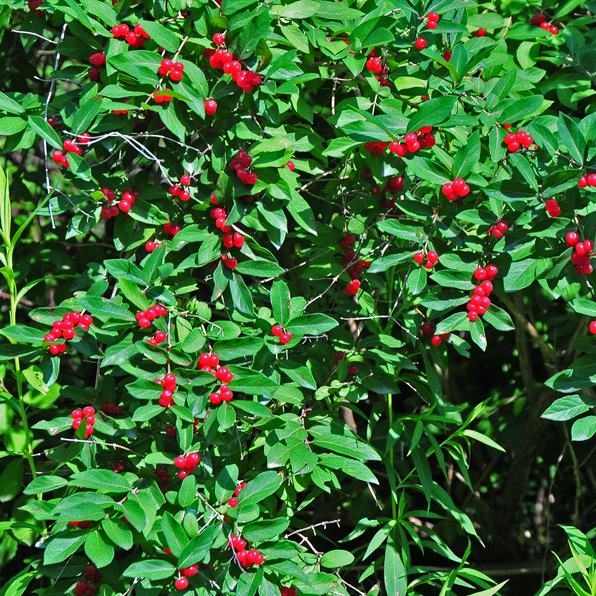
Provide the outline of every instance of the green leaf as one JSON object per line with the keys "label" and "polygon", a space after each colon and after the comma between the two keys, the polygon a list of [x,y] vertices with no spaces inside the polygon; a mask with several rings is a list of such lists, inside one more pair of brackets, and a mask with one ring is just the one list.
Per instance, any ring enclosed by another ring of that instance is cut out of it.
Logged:
{"label": "green leaf", "polygon": [[579,164],[583,164],[584,160],[584,154],[586,146],[586,141],[582,132],[577,124],[568,116],[562,113],[559,114],[558,125],[558,131],[561,139],[567,148],[572,158],[576,160]]}
{"label": "green leaf", "polygon": [[119,279],[120,277],[133,282],[144,285],[148,285],[149,281],[145,273],[133,263],[125,259],[111,259],[104,262],[105,267],[112,276]]}
{"label": "green leaf", "polygon": [[303,199],[298,193],[292,193],[292,197],[290,202],[286,206],[291,215],[301,228],[310,233],[316,236],[317,234],[317,228],[315,219],[311,208],[305,199]]}
{"label": "green leaf", "polygon": [[189,541],[187,536],[179,522],[168,512],[165,512],[161,521],[161,528],[166,540],[168,546],[174,556],[178,557]]}
{"label": "green leaf", "polygon": [[248,541],[264,542],[265,541],[274,539],[285,531],[289,526],[290,520],[286,518],[277,518],[275,519],[267,519],[246,524],[243,529],[242,536]]}
{"label": "green leaf", "polygon": [[56,149],[63,150],[63,144],[55,131],[41,116],[29,116],[28,119],[29,124],[36,133],[50,145]]}
{"label": "green leaf", "polygon": [[384,581],[387,594],[401,595],[405,595],[407,591],[407,571],[398,549],[398,544],[396,544],[397,530],[394,528],[390,535],[385,548],[384,569]]}
{"label": "green leaf", "polygon": [[571,301],[569,304],[575,312],[592,317],[592,318],[596,318],[596,304],[593,300],[581,299],[578,298]]}
{"label": "green leaf", "polygon": [[233,274],[229,282],[229,286],[233,305],[239,312],[248,317],[253,318],[254,316],[254,305],[251,293],[245,282],[240,275]]}
{"label": "green leaf", "polygon": [[92,489],[107,493],[125,493],[131,490],[129,483],[124,477],[110,470],[95,469],[73,474],[71,478],[71,485],[77,487]]}
{"label": "green leaf", "polygon": [[153,41],[165,49],[171,52],[176,52],[179,44],[177,36],[170,30],[161,24],[154,21],[140,20],[139,22],[143,28],[150,36]]}
{"label": "green leaf", "polygon": [[504,452],[506,452],[505,449],[490,438],[485,435],[474,430],[468,429],[463,429],[463,435],[476,440],[497,450]]}
{"label": "green leaf", "polygon": [[252,356],[258,353],[265,344],[264,339],[257,337],[245,337],[232,340],[226,340],[218,342],[213,345],[213,349],[219,356],[222,361],[227,361],[247,356]]}
{"label": "green leaf", "polygon": [[114,546],[108,542],[102,532],[96,529],[96,530],[88,534],[85,544],[85,552],[91,561],[99,568],[105,567],[111,563],[114,558]]}
{"label": "green leaf", "polygon": [[483,316],[484,321],[500,331],[511,331],[515,329],[514,324],[510,316],[507,312],[493,304],[492,303]]}
{"label": "green leaf", "polygon": [[290,307],[291,301],[289,289],[285,282],[281,280],[275,280],[272,285],[270,297],[273,311],[273,315],[275,322],[283,327],[287,324],[290,318]]}
{"label": "green leaf", "polygon": [[56,476],[48,475],[50,476],[40,476],[36,478],[27,486],[23,492],[28,495],[42,494],[43,493],[53,491],[65,486],[69,483],[66,479]]}
{"label": "green leaf", "polygon": [[295,334],[308,335],[319,335],[325,333],[338,326],[338,322],[333,318],[323,314],[306,314],[294,319],[290,323],[286,325],[288,330]]}
{"label": "green leaf", "polygon": [[355,559],[354,555],[350,552],[345,550],[341,550],[332,550],[325,553],[322,557],[320,561],[321,566],[328,569],[334,569],[351,565]]}
{"label": "green leaf", "polygon": [[504,279],[504,290],[508,293],[520,290],[529,286],[534,281],[537,263],[537,261],[531,258],[518,261],[512,263],[508,272]]}
{"label": "green leaf", "polygon": [[543,413],[541,417],[549,420],[558,421],[565,421],[570,420],[584,413],[589,411],[592,407],[596,406],[596,399],[590,396],[574,394],[576,395],[567,395],[558,399]]}
{"label": "green leaf", "polygon": [[474,593],[469,596],[493,596],[499,592],[506,584],[509,580],[505,580],[505,581],[491,588],[477,592]]}
{"label": "green leaf", "polygon": [[135,316],[128,309],[121,305],[104,298],[95,296],[86,296],[77,299],[77,300],[81,307],[89,310],[91,315],[103,321],[114,319],[120,319],[126,321],[136,321]]}
{"label": "green leaf", "polygon": [[277,264],[271,261],[256,258],[257,259],[240,262],[235,269],[236,272],[249,275],[256,277],[275,277],[282,274],[286,271]]}
{"label": "green leaf", "polygon": [[51,538],[44,552],[44,565],[50,565],[62,562],[72,555],[85,543],[87,536],[87,532],[75,533],[69,532],[60,534]]}
{"label": "green leaf", "polygon": [[533,96],[520,99],[509,103],[502,112],[498,120],[501,123],[514,123],[524,119],[537,113],[542,106],[543,100],[544,99],[542,95],[533,95]]}
{"label": "green leaf", "polygon": [[242,29],[235,45],[235,53],[243,60],[251,56],[262,38],[266,37],[270,30],[269,15],[268,10],[264,7],[259,7],[255,15]]}
{"label": "green leaf", "polygon": [[267,471],[261,473],[255,478],[249,482],[240,493],[238,498],[239,502],[239,506],[245,506],[259,503],[267,497],[275,493],[281,485],[283,479],[281,475],[272,471]]}
{"label": "green leaf", "polygon": [[317,390],[317,385],[309,369],[305,366],[290,360],[280,360],[278,365],[280,370],[282,370],[289,378],[300,386],[308,389]]}
{"label": "green leaf", "polygon": [[409,121],[407,128],[407,132],[415,132],[424,126],[432,126],[437,125],[447,120],[450,117],[458,97],[451,95],[447,95],[426,101],[421,103],[417,111]]}
{"label": "green leaf", "polygon": [[10,501],[18,495],[21,489],[23,482],[24,469],[22,456],[12,460],[4,467],[4,469],[0,475],[0,502],[5,502]]}
{"label": "green leaf", "polygon": [[573,441],[584,441],[593,437],[596,433],[596,416],[586,416],[575,421],[572,426],[571,431],[571,437]]}
{"label": "green leaf", "polygon": [[472,170],[479,161],[481,149],[480,137],[480,133],[478,130],[469,136],[465,145],[457,151],[454,162],[452,173],[453,178],[460,177],[466,177]]}
{"label": "green leaf", "polygon": [[216,499],[221,503],[230,498],[233,494],[238,485],[238,466],[235,464],[229,464],[222,469],[218,475],[217,480],[216,478],[215,492]]}
{"label": "green leaf", "polygon": [[131,550],[133,543],[133,535],[127,523],[120,519],[112,519],[109,518],[102,520],[101,525],[106,534],[112,542],[124,550]]}
{"label": "green leaf", "polygon": [[73,134],[79,134],[85,132],[89,126],[95,119],[99,113],[101,106],[101,99],[93,99],[88,101],[78,109],[75,115],[71,129]]}
{"label": "green leaf", "polygon": [[289,19],[305,19],[314,16],[320,8],[320,2],[313,0],[299,0],[299,1],[284,5],[273,5],[270,10],[270,14]]}
{"label": "green leaf", "polygon": [[214,530],[213,526],[208,526],[202,530],[201,534],[197,537],[192,538],[185,547],[178,558],[178,564],[179,568],[184,568],[199,562],[207,555],[214,541]]}
{"label": "green leaf", "polygon": [[451,182],[452,178],[434,161],[430,159],[418,156],[416,156],[406,162],[408,170],[412,172],[413,176],[420,178],[434,184],[438,184],[442,185]]}
{"label": "green leaf", "polygon": [[125,577],[153,580],[157,581],[158,580],[166,579],[174,575],[176,571],[176,567],[170,563],[157,559],[145,559],[133,563],[126,568],[122,574]]}
{"label": "green leaf", "polygon": [[21,596],[23,595],[32,579],[37,575],[37,571],[28,571],[31,565],[27,565],[26,568],[7,581],[0,590],[0,596]]}

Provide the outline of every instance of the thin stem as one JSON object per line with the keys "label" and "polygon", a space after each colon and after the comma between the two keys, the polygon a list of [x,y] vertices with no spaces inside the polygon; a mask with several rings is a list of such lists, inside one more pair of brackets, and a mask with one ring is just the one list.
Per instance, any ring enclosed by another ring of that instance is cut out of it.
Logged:
{"label": "thin stem", "polygon": [[[393,403],[392,394],[387,394],[387,403],[389,423],[389,428],[391,429],[393,425]],[[394,520],[397,519],[396,495],[393,489],[391,491],[391,499],[392,517]],[[392,467],[394,470],[394,447],[392,444],[389,454],[389,460]]]}

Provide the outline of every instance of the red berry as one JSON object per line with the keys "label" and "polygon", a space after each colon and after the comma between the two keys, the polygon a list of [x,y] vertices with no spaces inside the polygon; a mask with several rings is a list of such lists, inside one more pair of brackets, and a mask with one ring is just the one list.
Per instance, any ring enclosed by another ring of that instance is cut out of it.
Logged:
{"label": "red berry", "polygon": [[217,104],[215,100],[211,99],[210,99],[206,101],[204,105],[206,114],[210,116],[215,114],[217,109]]}
{"label": "red berry", "polygon": [[185,578],[187,577],[181,577],[176,580],[175,585],[176,589],[181,590],[185,590],[188,586],[188,579]]}
{"label": "red berry", "polygon": [[592,321],[590,324],[590,331],[592,334],[596,334],[596,321]]}
{"label": "red berry", "polygon": [[228,501],[228,505],[233,508],[237,507],[238,505],[238,499],[235,497],[231,497]]}
{"label": "red berry", "polygon": [[182,79],[183,75],[182,71],[176,70],[171,70],[169,74],[170,78],[173,82],[178,82]]}
{"label": "red berry", "polygon": [[356,364],[352,364],[348,366],[347,370],[348,374],[353,375],[359,374],[358,373],[358,368]]}
{"label": "red berry", "polygon": [[432,345],[437,346],[439,346],[442,342],[442,340],[440,336],[435,335],[435,336],[432,337],[431,340]]}
{"label": "red berry", "polygon": [[213,37],[213,42],[217,45],[222,45],[225,41],[225,35],[221,33],[215,33]]}
{"label": "red berry", "polygon": [[278,337],[282,335],[283,333],[283,328],[279,325],[274,325],[271,330],[272,334],[273,335]]}
{"label": "red berry", "polygon": [[284,332],[280,337],[280,343],[284,345],[289,343],[292,337],[292,333],[290,332]]}
{"label": "red berry", "polygon": [[478,280],[482,280],[486,279],[487,275],[487,273],[486,269],[482,268],[477,268],[474,273],[474,277]]}
{"label": "red berry", "polygon": [[422,50],[426,48],[428,44],[426,39],[423,37],[416,39],[415,46],[418,50]]}

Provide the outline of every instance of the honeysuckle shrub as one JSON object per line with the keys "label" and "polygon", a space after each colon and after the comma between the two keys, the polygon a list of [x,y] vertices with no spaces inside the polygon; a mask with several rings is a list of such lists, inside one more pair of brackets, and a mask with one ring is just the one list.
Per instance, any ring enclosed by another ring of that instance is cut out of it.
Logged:
{"label": "honeysuckle shrub", "polygon": [[[495,594],[507,591],[467,559],[507,527],[528,489],[538,433],[562,427],[575,442],[595,435],[594,403],[596,309],[591,281],[596,181],[593,2],[499,3],[445,0],[428,3],[404,0],[260,2],[249,0],[210,1],[1,0],[0,17],[5,26],[1,48],[8,74],[0,88],[0,130],[3,153],[0,181],[3,294],[1,499],[2,596],[212,594],[279,596],[338,594]],[[467,376],[475,377],[484,352],[499,367],[515,349],[520,373],[512,376],[516,411],[528,418],[527,452],[495,421],[510,403],[495,397],[482,378],[462,400],[448,378],[468,361]],[[517,443],[510,479],[491,517],[478,505],[479,486]],[[570,563],[541,592],[546,593],[582,570]],[[573,543],[588,558],[590,537],[566,527]],[[548,323],[536,322],[536,310],[549,313]]]}

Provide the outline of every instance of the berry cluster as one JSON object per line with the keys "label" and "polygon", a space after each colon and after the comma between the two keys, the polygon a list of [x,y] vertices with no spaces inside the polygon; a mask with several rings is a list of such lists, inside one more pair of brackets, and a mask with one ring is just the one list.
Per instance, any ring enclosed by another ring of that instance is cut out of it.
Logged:
{"label": "berry cluster", "polygon": [[115,461],[112,467],[112,471],[118,474],[120,474],[124,471],[125,467],[123,462],[119,461]]}
{"label": "berry cluster", "polygon": [[229,167],[234,170],[244,184],[254,185],[257,181],[257,175],[253,172],[247,172],[246,168],[252,164],[252,158],[246,151],[240,150],[236,156],[232,158],[229,164]]}
{"label": "berry cluster", "polygon": [[170,80],[174,82],[178,82],[182,80],[183,76],[184,65],[179,62],[173,62],[170,59],[164,58],[161,62],[158,72],[161,76],[169,75]]}
{"label": "berry cluster", "polygon": [[571,261],[574,266],[575,273],[579,275],[588,275],[592,273],[594,268],[590,261],[591,261],[591,253],[594,247],[594,242],[588,239],[580,242],[580,238],[578,233],[572,231],[567,233],[566,238],[566,243],[568,247],[573,247],[574,251],[571,256]]}
{"label": "berry cluster", "polygon": [[247,545],[246,541],[240,538],[236,535],[232,534],[229,538],[228,543],[235,551],[236,557],[238,561],[242,566],[246,567],[252,564],[258,566],[262,564],[264,559],[263,555],[254,549],[247,551],[245,549]]}
{"label": "berry cluster", "polygon": [[502,238],[509,228],[509,224],[504,220],[500,220],[495,226],[491,226],[487,233],[492,233],[493,236],[498,239]]}
{"label": "berry cluster", "polygon": [[558,204],[556,200],[552,199],[551,199],[547,201],[546,200],[545,207],[550,217],[554,218],[558,217],[561,213],[561,209]]}
{"label": "berry cluster", "polygon": [[272,327],[271,332],[273,336],[278,337],[281,344],[285,345],[289,343],[291,339],[293,334],[289,331],[284,330],[281,326],[276,324]]}
{"label": "berry cluster", "polygon": [[230,248],[234,247],[238,248],[242,248],[245,240],[243,235],[237,232],[232,235],[231,233],[224,233],[222,239],[223,243],[226,248]]}
{"label": "berry cluster", "polygon": [[[258,74],[251,70],[242,70],[242,64],[238,59],[234,59],[232,52],[219,47],[217,50],[207,49],[203,55],[209,58],[209,63],[212,68],[223,70],[225,74],[230,74],[232,78],[243,91],[248,93],[253,91],[254,87],[260,85],[262,81],[262,75]],[[222,45],[226,38],[221,34],[214,34],[214,42],[218,45]],[[215,41],[216,37],[220,43]]]}
{"label": "berry cluster", "polygon": [[200,455],[196,452],[192,452],[185,456],[181,455],[175,458],[174,463],[175,467],[179,468],[178,477],[181,481],[190,475],[189,474],[195,471],[200,461]]}
{"label": "berry cluster", "polygon": [[230,383],[233,379],[233,375],[226,366],[219,366],[219,357],[215,354],[202,353],[197,364],[197,368],[201,370],[209,373],[215,376],[216,378],[224,383]]}
{"label": "berry cluster", "polygon": [[[376,52],[376,48],[373,48],[367,56],[366,69],[374,73],[376,78],[381,86],[391,87],[391,83],[388,79],[389,69],[382,66],[382,62],[381,58],[375,57]],[[346,44],[350,43],[346,39]],[[351,50],[350,54],[355,54]]]}
{"label": "berry cluster", "polygon": [[433,345],[439,347],[443,341],[447,341],[450,337],[450,333],[442,333],[444,334],[437,335],[433,335],[431,339],[432,346]]}
{"label": "berry cluster", "polygon": [[176,389],[177,385],[176,380],[176,376],[168,372],[163,379],[156,379],[155,381],[160,384],[163,388],[162,392],[159,399],[159,404],[167,410],[170,406],[174,404],[173,395]]}
{"label": "berry cluster", "polygon": [[456,178],[453,182],[444,184],[441,189],[442,194],[446,196],[447,200],[451,202],[456,200],[460,197],[464,197],[468,195],[470,191],[470,189],[463,178]]}
{"label": "berry cluster", "polygon": [[[70,340],[74,338],[76,333],[74,327],[76,326],[88,331],[89,327],[93,322],[93,318],[89,315],[83,315],[77,311],[73,311],[64,315],[61,321],[59,320],[54,321],[52,330],[44,336],[44,342],[54,342],[58,339],[62,338],[66,340]],[[52,355],[56,355],[65,351],[66,347],[65,344],[57,344],[53,343],[49,346],[49,350]]]}
{"label": "berry cluster", "polygon": [[433,250],[426,252],[426,255],[420,252],[415,253],[413,260],[418,264],[423,265],[424,268],[429,269],[433,269],[435,265],[439,260],[439,256],[437,252]]}
{"label": "berry cluster", "polygon": [[120,414],[122,410],[121,406],[117,405],[116,403],[110,402],[104,402],[101,407],[101,411],[106,415],[112,417]]}
{"label": "berry cluster", "polygon": [[436,29],[437,25],[438,22],[440,18],[439,14],[435,12],[432,12],[428,14],[427,19],[427,27],[430,29]]}
{"label": "berry cluster", "polygon": [[93,433],[95,420],[95,409],[91,406],[86,406],[81,410],[77,409],[71,412],[71,417],[73,418],[72,427],[73,429],[77,430],[82,422],[83,418],[86,418],[86,430],[85,437],[86,439]]}
{"label": "berry cluster", "polygon": [[112,34],[116,39],[124,37],[126,42],[132,47],[143,48],[145,39],[151,39],[140,24],[135,25],[134,29],[130,30],[129,26],[125,24],[113,26],[111,30]]}
{"label": "berry cluster", "polygon": [[584,175],[583,174],[578,182],[578,186],[583,189],[584,188],[588,186],[596,186],[596,174],[590,174],[586,176]]}
{"label": "berry cluster", "polygon": [[346,268],[351,279],[344,290],[345,295],[349,297],[357,294],[361,284],[358,278],[364,271],[369,269],[373,262],[360,259],[354,262],[356,251],[352,248],[355,244],[357,240],[356,236],[352,234],[348,234],[338,242],[338,246],[345,251],[341,259],[342,266]]}
{"label": "berry cluster", "polygon": [[106,206],[102,208],[101,213],[102,219],[107,220],[118,215],[120,211],[127,213],[131,209],[133,204],[140,195],[139,191],[136,190],[132,191],[127,189],[127,190],[122,191],[120,199],[117,204],[110,204],[115,200],[116,196],[115,192],[104,187],[101,190],[102,194],[106,197]]}
{"label": "berry cluster", "polygon": [[237,498],[242,490],[246,485],[248,483],[244,482],[239,485],[236,488],[234,492],[234,496],[231,497],[228,501],[228,505],[233,508],[237,507],[238,503],[238,498]]}
{"label": "berry cluster", "polygon": [[337,366],[340,360],[345,360],[346,356],[345,352],[341,351],[336,351],[335,356],[334,354],[333,365]]}
{"label": "berry cluster", "polygon": [[420,333],[421,333],[423,337],[431,337],[435,334],[436,328],[435,326],[428,322],[426,322],[421,325],[420,329]]}
{"label": "berry cluster", "polygon": [[94,596],[97,589],[97,585],[102,579],[102,575],[94,564],[90,563],[85,567],[84,580],[78,581],[73,591],[74,596]]}
{"label": "berry cluster", "polygon": [[364,150],[370,152],[374,155],[382,155],[387,147],[388,143],[386,142],[369,142],[364,143]]}
{"label": "berry cluster", "polygon": [[413,153],[417,152],[418,150],[433,147],[436,143],[436,139],[432,133],[432,126],[424,126],[415,133],[407,133],[404,138],[405,143],[401,143],[397,141],[390,142],[389,151],[395,153],[400,157],[404,157],[408,152]]}
{"label": "berry cluster", "polygon": [[158,317],[167,315],[167,309],[162,305],[155,304],[149,308],[145,311],[140,311],[136,313],[136,318],[138,322],[140,327],[144,329],[149,327],[152,321]]}
{"label": "berry cluster", "polygon": [[376,74],[385,74],[383,71],[382,62],[381,58],[377,57],[369,57],[365,65],[367,70],[372,72]]}
{"label": "berry cluster", "polygon": [[169,192],[172,196],[180,198],[184,203],[190,199],[190,193],[188,188],[181,188],[180,185],[184,187],[188,187],[191,182],[190,176],[185,174],[180,178],[180,184],[173,185],[169,187]]}
{"label": "berry cluster", "polygon": [[530,147],[534,141],[531,135],[522,130],[521,130],[516,133],[506,133],[504,140],[506,144],[509,151],[514,152],[518,150],[522,145],[526,148]]}
{"label": "berry cluster", "polygon": [[474,278],[481,283],[475,287],[469,301],[467,306],[468,314],[468,319],[472,322],[476,321],[478,317],[485,314],[491,303],[489,296],[493,289],[492,281],[498,273],[498,269],[495,265],[489,264],[486,268],[478,267],[474,273]]}
{"label": "berry cluster", "polygon": [[547,16],[543,13],[539,13],[530,19],[530,25],[541,27],[540,28],[548,31],[554,35],[558,34],[559,30],[557,26],[549,24],[546,20]]}
{"label": "berry cluster", "polygon": [[[400,176],[389,177],[388,181],[382,190],[378,185],[374,185],[372,190],[373,194],[377,195],[383,193],[391,193],[393,196],[404,189],[404,178]],[[384,197],[382,203],[383,207],[390,209],[397,209],[397,200],[394,198]]]}
{"label": "berry cluster", "polygon": [[171,477],[166,467],[162,468],[156,469],[151,470],[152,473],[157,476],[159,485],[163,492],[165,489],[165,485],[171,483]]}

